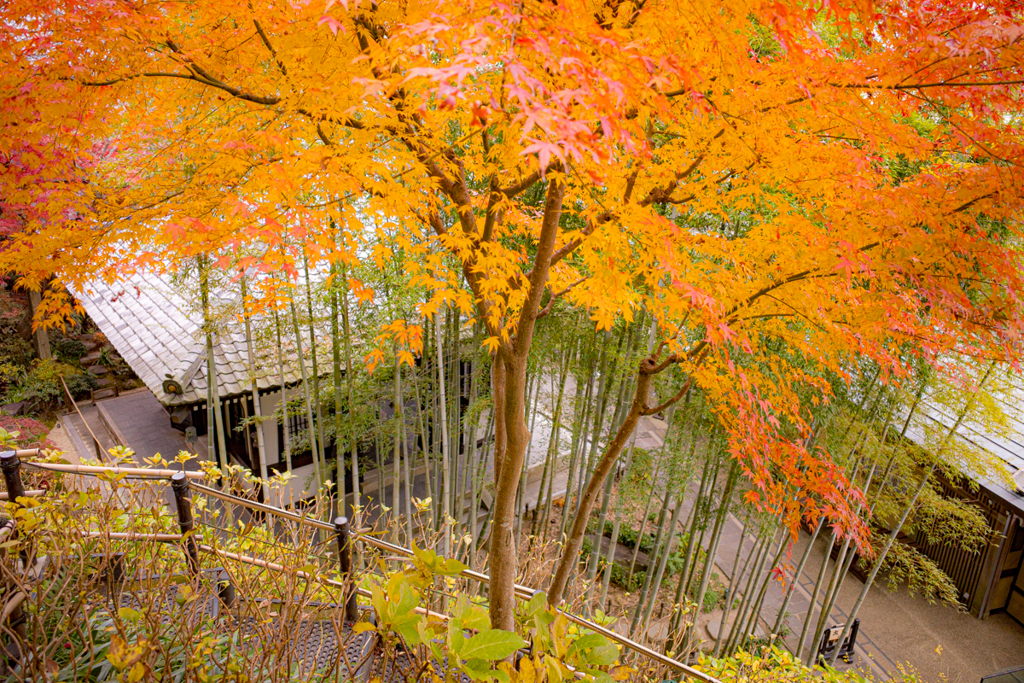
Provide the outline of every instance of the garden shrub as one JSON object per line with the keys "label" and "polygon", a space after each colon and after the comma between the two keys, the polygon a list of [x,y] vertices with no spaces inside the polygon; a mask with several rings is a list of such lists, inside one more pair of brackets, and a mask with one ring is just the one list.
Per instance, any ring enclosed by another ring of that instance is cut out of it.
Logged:
{"label": "garden shrub", "polygon": [[0,362],[13,367],[26,367],[33,354],[31,345],[22,335],[23,325],[28,313],[28,305],[24,294],[10,291],[5,288],[0,287]]}
{"label": "garden shrub", "polygon": [[86,347],[81,341],[66,337],[61,336],[51,340],[51,348],[53,352],[57,357],[66,362],[75,363],[79,362],[86,352]]}
{"label": "garden shrub", "polygon": [[0,415],[0,448],[7,450],[12,450],[34,448],[55,448],[56,446],[46,438],[49,428],[41,422],[29,417],[18,416]]}
{"label": "garden shrub", "polygon": [[6,401],[25,401],[37,407],[52,408],[66,395],[60,381],[62,377],[73,397],[81,396],[96,386],[95,379],[92,375],[68,364],[51,359],[35,361],[31,369],[18,385],[8,390]]}
{"label": "garden shrub", "polygon": [[[876,679],[870,676],[866,676],[854,668],[842,671],[829,667],[807,667],[790,653],[775,646],[765,645],[756,651],[741,651],[732,657],[717,659],[702,657],[697,667],[701,671],[724,681],[750,683],[870,683]],[[921,683],[921,679],[913,673],[904,673],[898,678],[892,678],[903,683]]]}
{"label": "garden shrub", "polygon": [[121,377],[129,377],[132,373],[130,367],[116,351],[113,347],[105,346],[101,349],[99,362],[110,370],[115,375]]}
{"label": "garden shrub", "polygon": [[628,569],[618,564],[613,564],[610,583],[619,587],[629,592],[635,592],[642,588],[646,575],[646,571],[635,571],[630,577],[628,573]]}

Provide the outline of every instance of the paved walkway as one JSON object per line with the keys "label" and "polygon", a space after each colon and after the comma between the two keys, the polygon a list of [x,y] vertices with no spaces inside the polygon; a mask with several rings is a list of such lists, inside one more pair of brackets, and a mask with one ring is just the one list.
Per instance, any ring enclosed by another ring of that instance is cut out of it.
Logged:
{"label": "paved walkway", "polygon": [[[193,451],[198,447],[201,460],[205,455],[202,444],[197,443],[193,449],[186,444],[183,433],[173,428],[166,410],[148,389],[141,389],[117,397],[99,401],[97,407],[105,425],[117,441],[134,449],[136,462],[144,466],[149,465],[147,460],[158,454],[171,463],[180,451]],[[199,470],[197,459],[186,464],[186,469]]]}
{"label": "paved walkway", "polygon": [[[950,683],[975,683],[983,675],[1024,663],[1024,628],[1002,614],[983,620],[940,604],[930,604],[924,599],[911,597],[903,587],[891,594],[882,583],[875,583],[858,613],[861,623],[854,659],[849,665],[839,664],[840,668],[854,668],[873,673],[879,680],[901,680],[901,671],[917,670],[924,681]],[[794,652],[810,603],[810,596],[828,546],[828,537],[822,534],[811,553],[802,573],[797,579],[794,594],[787,609],[790,634],[783,643]],[[715,564],[720,575],[730,580],[737,570],[733,565],[744,527],[739,519],[730,513],[722,535]],[[845,581],[826,627],[844,622],[864,584],[852,574]],[[773,581],[768,587],[761,615],[761,627],[767,632],[773,626],[783,599],[783,584]],[[637,445],[648,449],[659,448],[663,442],[665,423],[645,417],[639,426]],[[801,530],[798,541],[783,560],[792,568],[797,564],[811,536]],[[738,565],[740,569],[754,546],[754,538],[744,537]],[[820,595],[813,609],[809,641],[819,616],[822,600]],[[830,578],[834,565],[831,560],[825,582]],[[692,506],[694,498],[692,494],[684,505]]]}

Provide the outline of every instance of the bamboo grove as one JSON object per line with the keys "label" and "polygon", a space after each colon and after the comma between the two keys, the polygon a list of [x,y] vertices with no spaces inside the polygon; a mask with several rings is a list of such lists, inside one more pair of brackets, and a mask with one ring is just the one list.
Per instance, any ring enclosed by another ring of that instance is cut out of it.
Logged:
{"label": "bamboo grove", "polygon": [[[759,2],[700,3],[524,0],[516,3],[362,2],[232,3],[64,2],[43,8],[27,1],[7,3],[3,25],[2,266],[45,294],[39,321],[55,325],[74,306],[60,283],[81,289],[147,269],[171,274],[196,303],[209,348],[228,325],[245,325],[252,373],[298,374],[300,394],[274,415],[251,415],[254,424],[300,414],[309,429],[284,452],[312,451],[316,486],[357,497],[362,473],[376,469],[396,540],[437,537],[438,550],[489,572],[488,603],[492,627],[512,630],[515,580],[533,579],[555,604],[621,613],[633,632],[676,654],[696,649],[700,616],[722,608],[724,624],[713,651],[731,653],[758,633],[767,586],[804,569],[810,545],[794,543],[803,524],[838,553],[820,566],[815,591],[830,609],[853,562],[865,562],[871,583],[886,576],[951,604],[959,599],[932,562],[895,541],[900,530],[957,528],[950,541],[974,547],[986,540],[976,511],[950,504],[936,483],[990,467],[940,432],[912,447],[904,432],[923,396],[963,419],[991,419],[991,391],[1019,361],[1022,286],[1020,261],[1022,14],[1015,2]],[[740,543],[727,599],[714,568],[724,528],[738,517],[753,548]],[[829,614],[787,615],[790,590],[768,631],[817,642]],[[658,421],[665,429],[663,448],[637,447],[638,431]],[[429,508],[429,525],[413,526],[418,506]],[[412,495],[420,475],[429,493]],[[372,442],[374,462],[358,457]]]}

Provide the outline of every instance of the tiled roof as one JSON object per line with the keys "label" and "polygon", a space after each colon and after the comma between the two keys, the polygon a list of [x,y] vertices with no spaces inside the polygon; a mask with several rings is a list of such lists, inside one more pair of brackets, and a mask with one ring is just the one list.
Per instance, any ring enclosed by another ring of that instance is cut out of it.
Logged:
{"label": "tiled roof", "polygon": [[[964,420],[956,430],[957,437],[964,443],[987,452],[1001,460],[1010,476],[1024,468],[1024,412],[1021,408],[1024,404],[1024,391],[1018,378],[1005,385],[995,394],[1006,420],[1006,429],[999,432],[976,421]],[[924,429],[938,427],[947,432],[956,423],[957,417],[926,398],[918,408],[908,428],[906,436],[916,443],[925,443]],[[977,482],[1018,514],[1024,515],[1024,495],[1010,489],[998,474],[989,472],[971,475]]]}
{"label": "tiled roof", "polygon": [[[97,281],[83,291],[72,291],[100,330],[137,375],[163,404],[170,406],[204,402],[207,396],[207,367],[205,359],[182,395],[165,393],[163,383],[168,375],[180,383],[187,369],[205,349],[205,339],[201,329],[202,314],[198,307],[189,305],[188,301],[168,279],[150,272],[137,274],[112,286]],[[233,316],[224,314],[219,333],[214,335],[214,352],[220,397],[224,398],[251,390],[244,326]],[[265,389],[280,385],[276,354],[264,344],[257,345],[255,361],[258,387]],[[233,298],[212,296],[213,305],[221,311],[238,304]],[[298,380],[298,367],[293,363],[286,363],[285,382],[290,383]],[[288,344],[284,351],[286,359],[295,358],[294,345]],[[254,320],[252,326],[255,331],[266,327],[266,320]],[[286,328],[284,332],[285,342],[291,338]]]}

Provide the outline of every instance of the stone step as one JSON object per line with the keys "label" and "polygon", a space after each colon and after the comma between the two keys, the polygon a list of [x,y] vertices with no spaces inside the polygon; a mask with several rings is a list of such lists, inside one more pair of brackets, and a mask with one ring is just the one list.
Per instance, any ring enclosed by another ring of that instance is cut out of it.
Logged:
{"label": "stone step", "polygon": [[74,412],[63,418],[74,432],[78,439],[72,439],[79,456],[85,458],[94,458],[99,457],[96,452],[96,447],[89,430],[90,427],[100,441],[101,453],[105,453],[116,445],[104,428],[100,420],[96,407],[83,402],[80,407],[85,417],[90,420],[88,427],[83,421],[83,417]]}
{"label": "stone step", "polygon": [[108,377],[102,377],[96,380],[96,385],[97,389],[109,388],[113,386],[112,380]]}
{"label": "stone step", "polygon": [[93,392],[93,400],[99,400],[115,396],[115,391],[112,389],[102,389]]}
{"label": "stone step", "polygon": [[102,354],[96,351],[93,351],[83,356],[80,360],[83,366],[87,366],[99,362],[102,356]]}
{"label": "stone step", "polygon": [[109,370],[105,366],[99,365],[92,365],[87,367],[87,371],[93,375],[99,377],[108,374]]}

